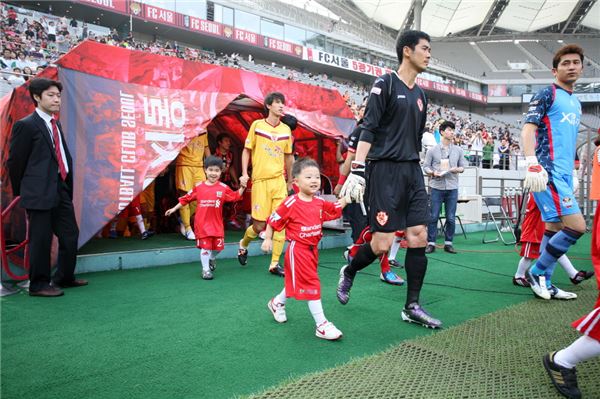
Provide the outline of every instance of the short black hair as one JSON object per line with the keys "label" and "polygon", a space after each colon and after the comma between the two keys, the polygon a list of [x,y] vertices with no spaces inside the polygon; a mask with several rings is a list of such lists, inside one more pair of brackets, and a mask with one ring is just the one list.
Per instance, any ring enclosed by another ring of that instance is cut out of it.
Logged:
{"label": "short black hair", "polygon": [[213,156],[212,155],[205,158],[204,163],[204,169],[208,169],[209,167],[216,166],[220,168],[221,170],[225,167],[224,166],[223,160],[219,157]]}
{"label": "short black hair", "polygon": [[320,170],[319,165],[316,161],[310,158],[306,157],[305,158],[301,158],[295,161],[292,167],[292,177],[296,177],[305,169],[309,167],[315,167]]}
{"label": "short black hair", "polygon": [[275,100],[278,100],[285,104],[285,97],[282,93],[278,92],[272,92],[267,94],[264,101],[265,112],[269,113],[268,112],[267,104],[268,105],[272,105]]}
{"label": "short black hair", "polygon": [[439,132],[442,132],[447,129],[446,128],[450,127],[451,129],[455,130],[455,125],[453,122],[449,121],[445,121],[441,123],[439,127]]}
{"label": "short black hair", "polygon": [[216,139],[217,143],[220,143],[223,139],[227,137],[231,138],[230,135],[229,135],[225,133],[220,133],[217,137]]}
{"label": "short black hair", "polygon": [[294,116],[290,114],[286,114],[280,119],[282,123],[286,124],[289,127],[291,131],[295,130],[298,124],[297,120]]}
{"label": "short black hair", "polygon": [[29,90],[30,96],[35,105],[37,106],[37,102],[34,98],[34,95],[41,96],[43,92],[47,90],[51,87],[55,87],[60,91],[58,92],[62,92],[63,87],[61,83],[57,81],[45,78],[36,78],[29,80]]}
{"label": "short black hair", "polygon": [[399,64],[401,64],[403,60],[403,48],[407,46],[411,48],[414,52],[416,46],[422,38],[431,43],[431,37],[426,33],[422,31],[414,30],[409,30],[403,32],[398,35],[396,43],[396,50]]}

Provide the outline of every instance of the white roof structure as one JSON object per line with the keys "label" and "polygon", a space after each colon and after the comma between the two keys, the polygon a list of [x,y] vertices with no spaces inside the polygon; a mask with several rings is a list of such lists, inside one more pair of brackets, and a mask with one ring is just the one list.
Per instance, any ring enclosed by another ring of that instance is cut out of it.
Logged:
{"label": "white roof structure", "polygon": [[[554,33],[580,33],[583,27],[600,30],[600,1],[592,0],[422,0],[421,29],[437,38],[468,31],[478,36],[482,34],[490,35],[493,30],[503,31],[530,33],[554,26]],[[415,1],[409,0],[352,0],[355,6],[372,20],[395,30],[405,29],[411,26]],[[321,2],[327,5],[327,0]]]}

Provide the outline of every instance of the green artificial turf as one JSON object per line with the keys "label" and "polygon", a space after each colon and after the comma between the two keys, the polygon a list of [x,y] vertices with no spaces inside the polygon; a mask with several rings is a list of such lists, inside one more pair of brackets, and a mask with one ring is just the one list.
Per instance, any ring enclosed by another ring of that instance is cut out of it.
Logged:
{"label": "green artificial turf", "polygon": [[[290,300],[287,306],[288,322],[280,325],[275,322],[266,307],[266,302],[283,288],[283,280],[267,273],[268,257],[250,257],[248,267],[241,268],[236,260],[219,260],[214,281],[201,281],[199,263],[184,264],[148,269],[89,273],[90,286],[66,290],[64,298],[34,298],[23,293],[1,299],[1,356],[2,398],[221,398],[258,392],[287,380],[341,365],[351,360],[380,352],[405,340],[437,333],[400,321],[400,313],[405,297],[406,287],[395,287],[379,282],[377,265],[372,265],[357,276],[350,303],[344,307],[337,302],[335,294],[342,249],[321,250],[320,272],[325,314],[345,334],[340,342],[328,342],[314,338],[314,324],[305,303]],[[481,245],[481,234],[470,234],[468,241],[458,237],[455,244],[461,254],[453,255],[438,251],[430,256],[429,269],[422,295],[422,304],[448,327],[532,298],[530,291],[510,284],[519,256],[509,248],[498,244]],[[589,258],[589,238],[587,234],[571,253],[573,258]],[[557,270],[555,282],[563,287],[568,285],[564,272]],[[576,292],[594,288],[590,281],[571,289]],[[590,259],[573,261],[579,268],[590,268]]]}

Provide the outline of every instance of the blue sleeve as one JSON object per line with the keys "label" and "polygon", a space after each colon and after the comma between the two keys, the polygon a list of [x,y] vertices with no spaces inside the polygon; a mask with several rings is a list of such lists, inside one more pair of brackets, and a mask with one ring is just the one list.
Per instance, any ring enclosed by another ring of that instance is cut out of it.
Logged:
{"label": "blue sleeve", "polygon": [[540,126],[542,120],[545,115],[552,105],[554,100],[554,91],[551,85],[539,91],[530,102],[529,107],[524,119],[524,123],[531,123]]}

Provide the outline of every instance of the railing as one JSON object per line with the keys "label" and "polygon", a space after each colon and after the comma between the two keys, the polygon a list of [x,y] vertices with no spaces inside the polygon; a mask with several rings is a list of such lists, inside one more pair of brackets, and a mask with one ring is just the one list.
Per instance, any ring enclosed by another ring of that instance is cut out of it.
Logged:
{"label": "railing", "polygon": [[476,150],[467,150],[463,149],[465,159],[469,166],[472,166],[485,169],[515,170],[523,169],[525,166],[525,157],[520,154],[508,154],[503,157],[503,155],[497,152],[492,153],[492,159],[488,160],[483,159],[484,152]]}

